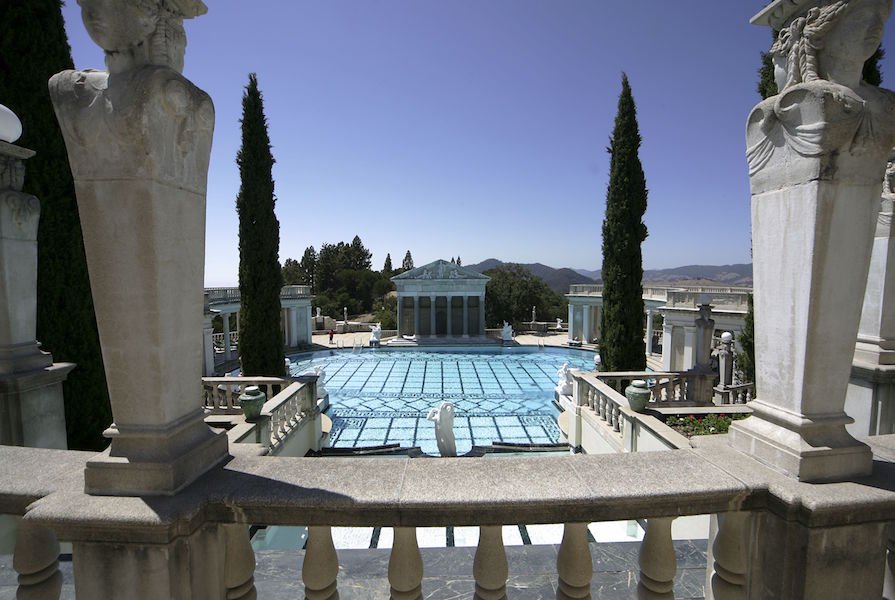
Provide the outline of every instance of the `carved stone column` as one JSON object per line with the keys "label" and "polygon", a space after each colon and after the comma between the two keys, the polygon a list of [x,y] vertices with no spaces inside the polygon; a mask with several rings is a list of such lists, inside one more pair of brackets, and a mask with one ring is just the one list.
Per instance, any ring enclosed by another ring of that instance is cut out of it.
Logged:
{"label": "carved stone column", "polygon": [[733,424],[729,438],[731,445],[782,472],[803,481],[843,479],[871,473],[872,451],[846,433],[845,425],[852,421],[843,410],[860,316],[886,160],[895,142],[895,94],[860,82],[863,64],[878,47],[892,4],[886,1],[835,2],[775,0],[752,20],[781,32],[770,52],[778,65],[777,81],[781,94],[758,103],[748,118],[746,136],[752,198],[756,382],[761,397],[750,403],[754,417]]}
{"label": "carved stone column", "polygon": [[55,111],[64,136],[74,179],[114,421],[104,434],[112,440],[110,448],[86,464],[85,483],[89,493],[146,495],[174,493],[227,457],[227,438],[207,428],[199,401],[203,355],[198,333],[202,329],[206,182],[215,112],[210,97],[181,75],[186,41],[182,21],[207,11],[201,0],[122,3],[114,8],[103,0],[81,0],[83,22],[94,41],[105,50],[108,72],[65,71],[54,76],[49,85]]}
{"label": "carved stone column", "polygon": [[62,383],[75,364],[54,362],[51,355],[40,350],[36,337],[37,294],[37,234],[41,203],[36,197],[22,192],[25,170],[23,161],[34,155],[32,151],[0,140],[0,444],[55,448],[67,448]]}
{"label": "carved stone column", "polygon": [[692,402],[707,405],[712,403],[714,374],[711,369],[711,348],[715,322],[711,317],[711,306],[705,298],[699,305],[699,317],[695,322],[695,364],[690,371],[690,376],[687,391],[687,399]]}
{"label": "carved stone column", "polygon": [[856,421],[847,428],[856,436],[894,433],[895,429],[895,312],[889,308],[895,303],[895,233],[892,228],[892,220],[895,213],[895,161],[890,159],[878,214],[869,270],[850,381],[847,392],[846,411]]}
{"label": "carved stone column", "polygon": [[213,326],[212,321],[217,311],[212,312],[208,304],[208,296],[206,292],[204,295],[203,326],[203,376],[213,376],[215,373],[215,356],[213,340]]}

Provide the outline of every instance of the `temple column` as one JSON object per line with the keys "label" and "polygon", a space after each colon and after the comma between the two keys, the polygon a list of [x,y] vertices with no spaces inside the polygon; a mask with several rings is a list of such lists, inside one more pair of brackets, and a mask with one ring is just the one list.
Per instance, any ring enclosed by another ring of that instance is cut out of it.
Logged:
{"label": "temple column", "polygon": [[403,296],[398,296],[397,307],[397,339],[401,339],[403,334],[402,330],[403,310]]}
{"label": "temple column", "polygon": [[568,308],[568,339],[573,341],[573,331],[574,309],[574,305],[571,303],[569,303]]}
{"label": "temple column", "polygon": [[430,337],[434,338],[436,335],[436,295],[430,295]]}
{"label": "temple column", "polygon": [[447,302],[447,317],[446,321],[447,331],[447,336],[450,337],[453,335],[452,330],[452,314],[451,316],[452,308],[452,300],[453,296],[449,294],[446,296]]}
{"label": "temple column", "polygon": [[468,337],[468,297],[465,293],[462,297],[463,299],[463,336],[464,338]]}
{"label": "temple column", "polygon": [[652,354],[653,320],[653,313],[652,309],[646,309],[646,353],[648,356]]}
{"label": "temple column", "polygon": [[585,344],[589,343],[591,339],[591,329],[590,331],[591,323],[591,307],[585,304],[582,308],[582,320],[583,324],[582,331],[582,342]]}
{"label": "temple column", "polygon": [[664,371],[671,371],[672,353],[672,342],[673,326],[670,324],[666,314],[666,317],[663,326],[662,362]]}
{"label": "temple column", "polygon": [[231,361],[230,336],[230,320],[229,322],[230,313],[222,312],[221,315],[223,323],[223,335],[224,357],[225,361]]}
{"label": "temple column", "polygon": [[696,360],[696,337],[697,330],[695,325],[684,327],[684,343],[682,365],[680,366],[680,370],[688,370],[694,367]]}
{"label": "temple column", "polygon": [[419,316],[420,309],[419,296],[415,295],[413,298],[414,302],[414,329],[413,336],[419,336],[419,332],[420,314]]}
{"label": "temple column", "polygon": [[485,295],[483,292],[479,297],[479,335],[485,336]]}

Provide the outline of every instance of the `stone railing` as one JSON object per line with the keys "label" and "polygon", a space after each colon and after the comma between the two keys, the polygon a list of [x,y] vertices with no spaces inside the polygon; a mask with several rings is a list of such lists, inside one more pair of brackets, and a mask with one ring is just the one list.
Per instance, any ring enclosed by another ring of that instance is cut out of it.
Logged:
{"label": "stone railing", "polygon": [[[668,449],[688,448],[688,440],[654,417],[638,413],[630,408],[628,401],[623,393],[614,389],[613,384],[622,379],[604,381],[602,375],[574,370],[573,375],[576,383],[574,401],[576,405],[586,412],[582,416],[584,420],[598,427],[602,424],[613,434],[612,438],[603,437],[615,451],[627,451],[632,452],[637,450],[637,438],[645,433]],[[639,379],[636,372],[625,374],[629,377],[635,375],[634,379]]]}
{"label": "stone railing", "polygon": [[709,303],[713,306],[713,310],[723,310],[739,312],[745,312],[748,306],[747,297],[751,290],[747,288],[740,289],[734,288],[689,288],[680,290],[669,290],[667,296],[667,306],[673,308],[695,308],[704,300],[703,296],[707,295],[711,297]]}
{"label": "stone railing", "polygon": [[[224,333],[212,333],[212,340],[216,352],[224,352]],[[231,331],[229,334],[231,348],[238,345],[239,335],[239,331]]]}
{"label": "stone railing", "polygon": [[632,372],[601,372],[597,374],[598,378],[606,383],[620,394],[624,394],[623,384],[627,384],[638,379],[646,381],[651,394],[649,403],[659,405],[687,401],[687,390],[691,378],[687,372],[677,372],[630,371]]}
{"label": "stone railing", "polygon": [[202,399],[204,410],[216,413],[236,413],[241,411],[238,398],[242,390],[251,385],[258,386],[268,399],[273,399],[276,385],[283,389],[291,383],[291,379],[276,377],[202,377],[202,384],[203,390]]}
{"label": "stone railing", "polygon": [[[218,287],[214,288],[205,288],[205,292],[208,296],[208,300],[209,304],[228,304],[239,303],[241,298],[239,287]],[[310,298],[311,295],[310,286],[302,285],[290,285],[281,287],[280,299],[289,299]]]}
{"label": "stone railing", "polygon": [[[260,445],[261,449],[260,454],[276,454],[293,433],[297,430],[307,426],[314,426],[310,424],[319,414],[316,401],[316,378],[306,381],[294,381],[266,402],[262,407],[260,417],[251,422],[242,420],[228,430],[228,437],[231,443],[251,443]],[[315,435],[319,436],[319,427],[316,427]]]}
{"label": "stone railing", "polygon": [[719,385],[714,388],[715,393],[720,396],[722,404],[745,404],[753,399],[755,394],[755,383],[744,383],[724,386]]}
{"label": "stone railing", "polygon": [[[594,521],[641,520],[647,529],[640,548],[638,598],[671,598],[677,565],[670,530],[675,517],[712,514],[714,526],[706,580],[716,600],[751,597],[879,599],[882,588],[888,522],[895,519],[895,494],[891,490],[895,435],[870,439],[877,454],[873,476],[852,482],[822,485],[802,484],[767,468],[727,446],[725,435],[699,441],[696,447],[669,452],[535,457],[501,460],[450,458],[431,460],[401,458],[325,459],[259,457],[241,453],[176,496],[155,498],[90,496],[83,492],[83,464],[92,454],[0,446],[0,513],[24,515],[18,535],[13,565],[19,573],[19,597],[57,597],[61,579],[58,567],[59,540],[73,542],[76,593],[79,598],[162,598],[175,588],[192,597],[254,598],[254,556],[248,538],[248,524],[309,526],[302,570],[305,598],[320,600],[336,595],[339,561],[331,536],[331,526],[395,527],[387,574],[392,599],[419,599],[425,567],[416,541],[416,526],[478,526],[480,533],[468,591],[483,599],[504,597],[509,571],[501,530],[504,524],[565,523],[556,563],[558,599],[585,598],[589,595],[593,568],[587,525]],[[163,578],[146,578],[144,569],[162,568],[174,554],[183,560],[169,565]],[[191,560],[203,560],[204,569],[190,569]],[[201,548],[201,555],[190,558],[190,548]],[[106,553],[118,553],[115,560],[105,561]]]}
{"label": "stone railing", "polygon": [[601,295],[603,288],[602,284],[572,284],[570,286],[569,295]]}

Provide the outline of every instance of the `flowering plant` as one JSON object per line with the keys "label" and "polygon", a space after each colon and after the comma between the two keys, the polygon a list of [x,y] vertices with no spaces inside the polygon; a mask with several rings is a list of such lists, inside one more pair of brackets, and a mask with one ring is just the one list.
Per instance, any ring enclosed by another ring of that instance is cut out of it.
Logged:
{"label": "flowering plant", "polygon": [[727,433],[730,425],[733,420],[738,420],[747,417],[748,415],[738,413],[730,415],[723,413],[711,414],[697,416],[692,414],[687,416],[669,416],[666,421],[666,424],[687,437],[698,435],[723,434]]}

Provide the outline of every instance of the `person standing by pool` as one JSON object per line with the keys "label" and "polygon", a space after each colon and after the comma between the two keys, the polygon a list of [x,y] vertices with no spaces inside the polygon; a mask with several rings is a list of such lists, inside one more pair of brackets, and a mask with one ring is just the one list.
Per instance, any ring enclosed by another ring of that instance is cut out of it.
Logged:
{"label": "person standing by pool", "polygon": [[332,345],[334,336],[334,331],[331,329],[329,333],[329,344]]}

